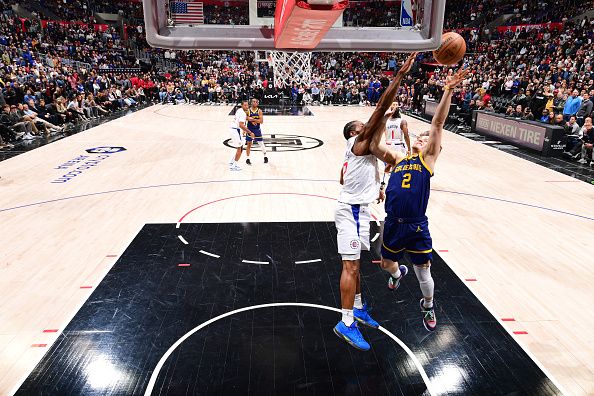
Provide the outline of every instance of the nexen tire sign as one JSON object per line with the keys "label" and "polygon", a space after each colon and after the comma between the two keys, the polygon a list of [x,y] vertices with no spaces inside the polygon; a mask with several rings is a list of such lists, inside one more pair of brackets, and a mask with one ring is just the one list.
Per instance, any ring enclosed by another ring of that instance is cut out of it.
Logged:
{"label": "nexen tire sign", "polygon": [[514,143],[520,146],[542,151],[545,140],[546,130],[546,125],[540,126],[517,120],[489,114],[482,113],[478,113],[476,120],[476,131],[494,137]]}
{"label": "nexen tire sign", "polygon": [[70,171],[50,182],[58,184],[66,183],[90,169],[98,165],[108,158],[113,154],[127,150],[123,147],[97,147],[85,150],[88,154],[102,154],[100,155],[80,155],[58,166],[53,169],[64,170],[68,169]]}

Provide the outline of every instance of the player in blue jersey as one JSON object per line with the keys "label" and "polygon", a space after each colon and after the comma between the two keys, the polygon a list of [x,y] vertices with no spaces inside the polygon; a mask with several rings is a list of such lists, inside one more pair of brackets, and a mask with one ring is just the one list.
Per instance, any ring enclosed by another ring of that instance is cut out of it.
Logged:
{"label": "player in blue jersey", "polygon": [[254,140],[256,141],[261,148],[264,156],[264,163],[268,163],[268,159],[267,155],[266,146],[264,145],[261,128],[261,124],[263,123],[263,114],[262,110],[258,108],[259,103],[258,99],[252,99],[250,107],[247,114],[248,128],[254,135],[253,137],[250,135],[246,135],[246,157],[247,155],[246,164],[251,165],[250,157],[251,149]]}
{"label": "player in blue jersey", "polygon": [[412,144],[412,156],[406,156],[383,145],[383,131],[377,131],[370,149],[380,159],[393,166],[386,193],[385,211],[387,215],[384,226],[381,267],[391,274],[387,286],[392,290],[397,289],[403,276],[408,272],[405,266],[399,266],[398,262],[407,252],[414,266],[414,271],[419,281],[423,297],[420,301],[424,327],[429,331],[434,331],[437,323],[435,314],[433,298],[434,292],[434,282],[431,276],[430,267],[432,259],[432,242],[428,227],[426,212],[430,191],[430,181],[436,161],[440,153],[443,127],[450,108],[452,92],[464,79],[469,71],[461,69],[446,80],[443,96],[434,115],[429,132],[422,133]]}
{"label": "player in blue jersey", "polygon": [[370,228],[370,214],[368,205],[377,199],[379,203],[384,197],[383,192],[380,188],[380,181],[376,158],[370,148],[376,130],[383,132],[386,124],[385,115],[389,108],[404,76],[413,64],[416,54],[412,54],[404,64],[380,100],[377,107],[368,122],[364,124],[360,121],[352,121],[346,124],[342,132],[347,142],[344,160],[340,176],[341,189],[335,213],[335,222],[337,230],[337,243],[342,262],[342,271],[340,281],[341,303],[342,318],[334,328],[335,334],[350,345],[360,350],[369,350],[370,346],[359,331],[358,322],[374,329],[380,326],[370,315],[361,295],[360,260],[361,250],[370,250],[369,232]]}

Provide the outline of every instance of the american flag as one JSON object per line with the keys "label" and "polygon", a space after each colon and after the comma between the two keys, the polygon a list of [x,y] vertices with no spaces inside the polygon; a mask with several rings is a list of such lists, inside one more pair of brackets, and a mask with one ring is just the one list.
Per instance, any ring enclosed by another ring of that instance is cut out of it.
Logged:
{"label": "american flag", "polygon": [[171,17],[176,24],[204,24],[203,3],[190,0],[186,1],[176,1],[170,3],[170,7]]}

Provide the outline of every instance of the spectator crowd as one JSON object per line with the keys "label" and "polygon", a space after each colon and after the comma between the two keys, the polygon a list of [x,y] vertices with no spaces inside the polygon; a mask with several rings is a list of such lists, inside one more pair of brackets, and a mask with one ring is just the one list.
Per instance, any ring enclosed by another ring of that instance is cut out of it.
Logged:
{"label": "spectator crowd", "polygon": [[[11,3],[3,2],[4,12],[0,16],[1,86],[0,146],[8,147],[16,141],[60,133],[75,124],[150,102],[173,103],[232,103],[248,97],[262,98],[267,91],[282,91],[291,103],[333,105],[375,105],[389,83],[389,76],[398,69],[402,56],[391,53],[312,53],[312,82],[285,86],[274,81],[273,70],[267,62],[258,62],[251,51],[167,51],[149,48],[144,39],[142,25],[129,25],[123,31],[115,25],[101,31],[94,27],[93,11],[129,14],[131,22],[142,18],[140,3],[126,1],[110,2],[103,0],[90,3],[77,0],[39,0],[39,5],[71,23],[23,21],[10,11]],[[594,91],[594,31],[592,22],[587,18],[572,20],[568,18],[579,13],[579,5],[570,0],[564,0],[549,4],[544,0],[531,4],[508,0],[472,0],[463,7],[459,0],[451,0],[448,7],[446,27],[461,28],[470,50],[463,62],[473,71],[454,98],[464,115],[474,110],[497,111],[508,116],[560,125],[568,130],[567,154],[583,162],[589,158],[594,139],[591,120]],[[397,95],[404,110],[418,111],[427,97],[439,98],[450,69],[436,64],[429,53],[420,54],[412,71]],[[387,12],[383,1],[371,0],[345,10],[344,19],[346,26],[393,26],[399,18],[399,12]],[[209,4],[204,7],[206,23],[247,24],[247,14],[242,7],[225,7]],[[562,28],[554,29],[547,26],[487,31],[484,23],[507,13],[513,14],[513,23],[562,22]],[[140,52],[146,55],[147,63],[141,63],[136,55]],[[158,67],[165,58],[169,63],[166,69]]]}
{"label": "spectator crowd", "polygon": [[[498,39],[480,43],[476,53],[467,55],[465,61],[472,70],[471,76],[454,98],[463,113],[469,117],[473,109],[497,112],[516,118],[561,126],[567,130],[568,143],[566,147],[566,154],[583,163],[587,162],[586,156],[591,159],[591,120],[593,109],[592,98],[594,94],[594,43],[594,24],[586,18],[576,22],[565,22],[562,29],[551,29],[543,27],[530,30],[522,29],[500,33]],[[423,88],[430,96],[439,97],[449,69],[438,70],[430,76]],[[581,151],[585,146],[587,153]]]}

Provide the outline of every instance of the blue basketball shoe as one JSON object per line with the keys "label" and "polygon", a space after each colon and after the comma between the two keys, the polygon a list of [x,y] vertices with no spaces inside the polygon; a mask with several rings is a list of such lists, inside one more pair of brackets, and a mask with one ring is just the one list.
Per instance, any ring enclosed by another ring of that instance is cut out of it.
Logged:
{"label": "blue basketball shoe", "polygon": [[388,288],[392,291],[394,291],[398,289],[400,285],[400,283],[403,277],[407,275],[408,271],[408,269],[406,265],[400,265],[399,268],[401,273],[400,277],[396,278],[395,278],[390,275],[388,282]]}
{"label": "blue basketball shoe", "polygon": [[367,306],[366,302],[361,310],[355,307],[353,308],[353,312],[355,320],[362,324],[372,328],[377,328],[379,327],[379,323],[372,318],[369,314],[367,307]]}
{"label": "blue basketball shoe", "polygon": [[362,335],[357,325],[357,321],[354,321],[350,326],[346,326],[341,320],[334,328],[334,332],[338,337],[342,339],[355,348],[359,350],[366,351],[370,349],[370,345],[365,340]]}

